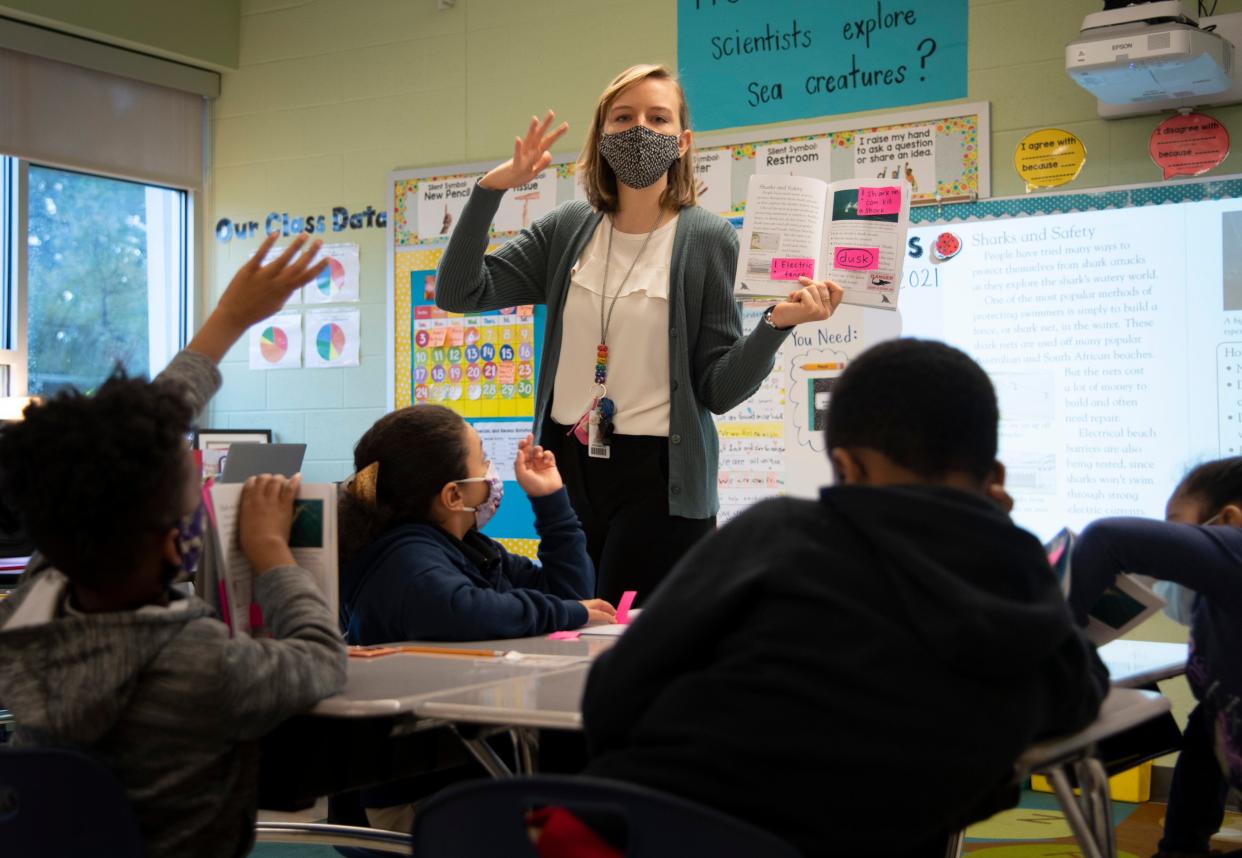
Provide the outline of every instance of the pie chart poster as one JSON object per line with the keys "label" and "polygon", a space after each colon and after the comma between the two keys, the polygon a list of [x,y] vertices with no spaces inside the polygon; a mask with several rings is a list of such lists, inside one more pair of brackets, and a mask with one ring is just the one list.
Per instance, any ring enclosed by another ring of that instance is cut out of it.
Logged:
{"label": "pie chart poster", "polygon": [[691,110],[692,128],[700,131],[831,115],[967,97],[968,0],[849,0],[678,0],[678,60],[680,76]]}
{"label": "pie chart poster", "polygon": [[302,361],[302,321],[300,313],[276,315],[252,327],[249,332],[249,368],[259,370],[300,368]]}
{"label": "pie chart poster", "polygon": [[304,365],[309,368],[346,367],[359,365],[360,326],[358,310],[334,310],[316,312],[308,311],[304,318]]}

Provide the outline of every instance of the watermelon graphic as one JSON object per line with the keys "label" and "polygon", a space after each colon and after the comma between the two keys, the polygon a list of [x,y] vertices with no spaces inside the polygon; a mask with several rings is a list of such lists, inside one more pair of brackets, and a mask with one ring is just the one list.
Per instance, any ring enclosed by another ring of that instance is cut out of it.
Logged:
{"label": "watermelon graphic", "polygon": [[943,232],[936,239],[932,247],[932,253],[935,258],[942,261],[950,259],[957,255],[962,250],[962,243],[959,237],[950,232]]}

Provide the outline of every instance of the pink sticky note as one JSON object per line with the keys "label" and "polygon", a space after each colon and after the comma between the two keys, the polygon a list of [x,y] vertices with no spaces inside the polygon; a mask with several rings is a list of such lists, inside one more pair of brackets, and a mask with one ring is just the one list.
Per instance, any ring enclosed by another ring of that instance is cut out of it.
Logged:
{"label": "pink sticky note", "polygon": [[863,187],[858,189],[857,215],[862,216],[888,215],[900,213],[901,191],[899,187],[891,186],[883,187]]}
{"label": "pink sticky note", "polygon": [[497,368],[497,382],[501,384],[512,384],[515,380],[516,368],[514,364],[510,363],[500,363]]}
{"label": "pink sticky note", "polygon": [[834,267],[838,269],[864,271],[877,270],[879,265],[879,248],[873,247],[834,247]]}
{"label": "pink sticky note", "polygon": [[1059,561],[1063,555],[1066,547],[1066,543],[1062,542],[1055,547],[1052,553],[1048,555],[1048,561],[1050,565],[1055,566]]}
{"label": "pink sticky note", "polygon": [[453,327],[448,329],[447,340],[447,344],[451,347],[458,347],[463,345],[465,336],[464,328],[460,327]]}
{"label": "pink sticky note", "polygon": [[444,345],[447,333],[447,328],[437,327],[429,330],[429,345],[432,347],[440,347]]}
{"label": "pink sticky note", "polygon": [[581,637],[581,633],[577,631],[558,631],[547,635],[548,640],[576,640]]}
{"label": "pink sticky note", "polygon": [[800,276],[813,277],[815,260],[811,258],[786,258],[778,257],[771,259],[769,276],[771,280],[797,280]]}
{"label": "pink sticky note", "polygon": [[630,621],[629,613],[637,594],[636,591],[625,591],[622,596],[617,606],[615,622],[618,624],[628,624]]}

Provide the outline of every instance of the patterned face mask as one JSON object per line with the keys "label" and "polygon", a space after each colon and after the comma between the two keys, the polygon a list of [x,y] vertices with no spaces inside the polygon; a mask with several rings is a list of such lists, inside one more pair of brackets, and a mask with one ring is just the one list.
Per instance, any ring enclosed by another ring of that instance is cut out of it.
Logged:
{"label": "patterned face mask", "polygon": [[195,510],[181,517],[176,524],[178,532],[176,539],[177,550],[181,561],[175,566],[168,564],[165,577],[168,585],[190,579],[196,568],[202,552],[206,519],[206,506],[200,501]]}
{"label": "patterned face mask", "polygon": [[642,189],[650,186],[660,179],[680,157],[677,136],[658,133],[641,125],[636,125],[622,132],[602,135],[599,144],[599,151],[610,166],[620,182],[634,189]]}
{"label": "patterned face mask", "polygon": [[476,527],[481,530],[491,519],[499,508],[504,494],[503,480],[493,464],[489,462],[487,474],[482,477],[466,478],[454,481],[458,483],[479,482],[487,482],[489,489],[488,497],[481,504],[473,508],[463,507],[462,510],[473,512],[475,517]]}

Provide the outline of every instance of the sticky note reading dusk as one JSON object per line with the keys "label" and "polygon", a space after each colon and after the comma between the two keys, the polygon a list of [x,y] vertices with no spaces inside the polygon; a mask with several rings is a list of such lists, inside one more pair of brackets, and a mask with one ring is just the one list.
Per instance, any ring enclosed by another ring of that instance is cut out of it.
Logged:
{"label": "sticky note reading dusk", "polygon": [[857,213],[860,217],[880,215],[888,215],[900,213],[901,191],[899,187],[887,186],[885,187],[861,187],[858,191]]}
{"label": "sticky note reading dusk", "polygon": [[834,267],[838,269],[862,271],[877,270],[879,265],[879,248],[873,247],[864,248],[856,247],[835,247],[834,252]]}
{"label": "sticky note reading dusk", "polygon": [[636,591],[625,591],[622,596],[617,606],[615,622],[622,625],[630,623],[629,613],[636,596]]}
{"label": "sticky note reading dusk", "polygon": [[771,258],[769,279],[774,280],[796,280],[803,275],[811,279],[814,275],[814,266],[815,260],[811,258],[779,258]]}

